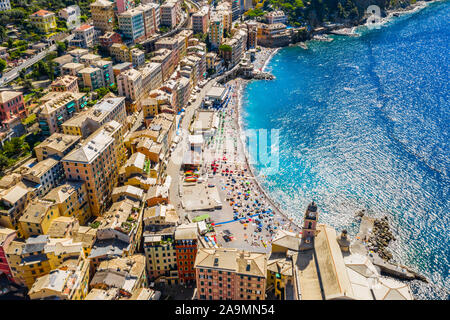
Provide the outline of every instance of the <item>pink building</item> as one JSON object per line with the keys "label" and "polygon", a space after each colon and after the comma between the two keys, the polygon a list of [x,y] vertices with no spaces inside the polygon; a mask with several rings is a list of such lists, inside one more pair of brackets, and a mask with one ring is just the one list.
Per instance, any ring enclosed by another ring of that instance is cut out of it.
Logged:
{"label": "pink building", "polygon": [[117,14],[120,14],[128,10],[129,9],[133,8],[133,4],[132,1],[128,0],[117,0],[113,1],[115,5],[115,10]]}
{"label": "pink building", "polygon": [[261,253],[242,251],[233,248],[200,248],[197,252],[195,263],[197,291],[197,298],[201,300],[265,300],[267,265],[267,258],[265,253]]}
{"label": "pink building", "polygon": [[15,239],[17,235],[15,230],[7,228],[0,226],[0,274],[4,273],[10,281],[14,281],[13,278],[10,268],[9,264],[6,257],[6,252],[8,248],[10,243]]}
{"label": "pink building", "polygon": [[2,91],[0,94],[0,120],[2,124],[9,123],[12,119],[17,117],[24,118],[28,115],[24,102],[22,92],[12,91]]}

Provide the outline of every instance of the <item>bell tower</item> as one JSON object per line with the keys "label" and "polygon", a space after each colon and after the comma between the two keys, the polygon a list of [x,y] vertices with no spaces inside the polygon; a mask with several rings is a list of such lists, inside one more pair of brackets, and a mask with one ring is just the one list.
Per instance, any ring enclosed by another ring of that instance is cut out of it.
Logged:
{"label": "bell tower", "polygon": [[313,200],[308,206],[304,216],[304,221],[302,235],[302,239],[307,241],[308,243],[315,235],[316,231],[316,227],[318,219],[317,205],[316,205]]}

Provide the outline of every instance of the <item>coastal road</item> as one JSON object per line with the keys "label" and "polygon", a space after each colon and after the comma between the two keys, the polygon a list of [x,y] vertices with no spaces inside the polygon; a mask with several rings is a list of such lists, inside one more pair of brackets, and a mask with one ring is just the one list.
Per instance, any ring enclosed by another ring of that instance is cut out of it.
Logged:
{"label": "coastal road", "polygon": [[56,45],[52,45],[47,49],[39,53],[8,72],[4,74],[2,78],[0,78],[0,86],[6,85],[8,83],[14,80],[19,76],[19,72],[23,69],[26,69],[43,59],[49,53],[56,50]]}

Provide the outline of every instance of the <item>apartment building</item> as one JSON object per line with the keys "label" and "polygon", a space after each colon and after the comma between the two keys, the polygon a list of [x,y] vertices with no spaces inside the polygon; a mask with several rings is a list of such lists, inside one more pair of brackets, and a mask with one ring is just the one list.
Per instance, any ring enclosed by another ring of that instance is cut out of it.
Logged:
{"label": "apartment building", "polygon": [[162,79],[162,75],[161,64],[152,62],[148,62],[150,63],[145,64],[142,69],[140,69],[142,76],[142,85],[144,92],[145,93],[146,93],[161,86],[163,81]]}
{"label": "apartment building", "polygon": [[135,42],[145,39],[144,16],[143,11],[134,9],[130,9],[118,15],[119,28],[124,37],[131,40]]}
{"label": "apartment building", "polygon": [[233,36],[231,39],[228,39],[223,43],[231,47],[231,50],[220,50],[221,55],[228,64],[229,68],[233,67],[239,63],[243,57],[244,53],[246,49],[247,41],[247,34],[246,30],[242,29],[236,29]]}
{"label": "apartment building", "polygon": [[279,23],[268,24],[258,23],[257,38],[258,43],[262,46],[269,47],[275,47],[288,45],[290,43],[292,30],[286,28],[286,25]]}
{"label": "apartment building", "polygon": [[209,7],[207,6],[203,6],[200,10],[193,14],[192,15],[192,29],[194,33],[195,34],[200,33],[205,34],[208,32],[209,22]]}
{"label": "apartment building", "polygon": [[0,11],[4,11],[9,10],[11,9],[10,0],[1,0],[0,3]]}
{"label": "apartment building", "polygon": [[197,293],[197,298],[201,300],[264,300],[265,296],[267,265],[267,258],[265,253],[248,252],[230,248],[199,248],[195,259],[196,281],[198,290]]}
{"label": "apartment building", "polygon": [[62,129],[64,134],[77,135],[87,138],[91,134],[105,124],[114,120],[122,125],[122,131],[123,135],[126,127],[126,118],[125,97],[119,97],[117,98],[104,98],[89,110],[75,116],[62,124]]}
{"label": "apartment building", "polygon": [[142,13],[144,22],[144,27],[145,35],[147,38],[152,36],[153,35],[157,32],[158,32],[159,24],[159,4],[153,3],[150,3],[146,4],[141,4],[134,9]]}
{"label": "apartment building", "polygon": [[80,9],[78,5],[73,5],[62,9],[58,12],[58,16],[62,19],[66,21],[66,25],[69,30],[77,29],[80,25],[80,18],[81,14]]}
{"label": "apartment building", "polygon": [[176,55],[172,51],[168,49],[163,48],[154,52],[154,56],[150,59],[151,62],[158,63],[161,65],[161,70],[163,81],[166,81],[172,74],[174,72],[178,62],[176,59]]}
{"label": "apartment building", "polygon": [[73,57],[73,60],[71,61],[79,63],[80,62],[80,58],[85,55],[89,54],[89,50],[87,49],[80,48],[76,48],[67,52],[67,53]]}
{"label": "apartment building", "polygon": [[210,43],[211,43],[212,48],[218,49],[217,48],[222,44],[223,36],[223,20],[221,16],[217,14],[213,14],[210,19],[209,33],[208,34]]}
{"label": "apartment building", "polygon": [[116,14],[117,15],[118,15],[134,7],[134,1],[128,0],[114,0],[114,10]]}
{"label": "apartment building", "polygon": [[171,28],[175,28],[181,20],[182,11],[181,6],[181,4],[179,0],[169,0],[160,6],[160,22],[161,26],[165,26]]}
{"label": "apartment building", "polygon": [[178,277],[176,259],[176,251],[174,246],[175,224],[167,224],[160,226],[154,226],[146,228],[143,235],[144,239],[144,251],[146,259],[147,274],[150,281],[154,280],[159,277],[164,276],[169,284],[178,282]]}
{"label": "apartment building", "polygon": [[59,160],[69,153],[72,149],[73,150],[82,137],[73,135],[68,135],[61,133],[54,133],[49,137],[48,137],[42,142],[34,148],[37,160],[42,161],[50,157],[54,158],[57,160]]}
{"label": "apartment building", "polygon": [[73,30],[72,34],[74,35],[72,39],[70,40],[69,45],[78,47],[83,48],[90,48],[94,47],[95,44],[97,39],[97,32],[94,27],[93,25],[85,24],[84,24]]}
{"label": "apartment building", "polygon": [[130,69],[121,73],[117,78],[118,90],[120,96],[125,96],[127,99],[127,104],[130,105],[138,104],[141,98],[144,93],[142,83],[142,76],[141,72],[134,69]]}
{"label": "apartment building", "polygon": [[68,91],[76,93],[79,92],[78,81],[78,77],[71,75],[64,75],[62,76],[57,78],[51,83],[50,88],[51,86],[51,91],[56,92],[64,92]]}
{"label": "apartment building", "polygon": [[275,24],[280,23],[284,24],[287,22],[287,18],[283,11],[279,10],[275,11],[272,11],[267,13],[265,16],[269,24]]}
{"label": "apartment building", "polygon": [[111,45],[110,49],[110,53],[114,58],[116,60],[122,62],[129,62],[131,59],[130,55],[130,51],[126,45],[119,43],[115,43]]}
{"label": "apartment building", "polygon": [[6,252],[11,242],[16,239],[17,235],[17,231],[16,230],[7,228],[0,226],[0,274],[5,274],[8,280],[13,282],[13,276],[6,256]]}
{"label": "apartment building", "polygon": [[62,123],[72,117],[74,113],[83,110],[87,105],[87,98],[85,93],[73,92],[67,91],[65,92],[52,92],[40,99],[44,102],[40,108],[38,114],[38,122],[43,134],[49,136],[56,132],[60,132]]}
{"label": "apartment building", "polygon": [[216,6],[214,14],[216,14],[222,17],[222,21],[223,27],[224,30],[231,31],[232,25],[232,11],[231,4],[227,2],[223,2]]}
{"label": "apartment building", "polygon": [[36,192],[37,196],[43,196],[48,193],[51,189],[55,187],[63,180],[64,174],[61,164],[59,161],[52,158],[48,158],[38,162],[34,157],[20,167],[20,172],[24,180],[26,180],[35,184]]}
{"label": "apartment building", "polygon": [[127,151],[124,145],[124,134],[125,130],[124,126],[120,123],[114,120],[108,122],[99,130],[103,130],[107,134],[114,138],[114,149],[116,154],[117,162],[117,167],[118,169],[127,161],[128,155]]}
{"label": "apartment building", "polygon": [[[130,199],[125,199],[121,201],[113,203],[111,207],[100,217],[93,223],[98,225],[97,230],[97,241],[100,241],[116,239],[121,241],[126,244],[126,248],[124,250],[128,255],[132,255],[139,250],[142,234],[142,219],[143,211],[140,204],[140,201],[134,201]],[[91,253],[91,259],[93,256]]]}
{"label": "apartment building", "polygon": [[58,206],[50,201],[39,200],[35,199],[25,209],[23,215],[19,218],[20,227],[20,231],[24,238],[28,238],[31,236],[46,235],[52,220],[60,216]]}
{"label": "apartment building", "polygon": [[86,186],[84,182],[76,181],[65,181],[60,185],[52,189],[48,194],[43,197],[43,200],[53,202],[57,206],[61,217],[72,217],[76,218],[80,225],[84,225],[91,217],[91,212],[88,200],[88,196]]}
{"label": "apartment building", "polygon": [[66,179],[71,180],[85,181],[88,195],[89,204],[91,208],[92,214],[99,216],[108,206],[113,188],[117,182],[118,175],[117,170],[117,159],[114,147],[114,138],[103,132],[94,135],[79,148],[74,150],[62,159],[65,173]]}
{"label": "apartment building", "polygon": [[[8,188],[0,191],[0,226],[18,231],[19,231],[19,219],[26,207],[29,203],[33,197],[32,193],[26,188],[26,186],[19,183]],[[20,231],[18,236],[21,236]]]}
{"label": "apartment building", "polygon": [[105,87],[109,87],[114,85],[114,80],[112,66],[112,62],[107,60],[99,60],[94,62],[91,66],[84,68],[78,71],[78,76],[80,77],[83,87],[88,88],[93,91],[99,88]]}
{"label": "apartment building", "polygon": [[127,257],[119,258],[103,261],[98,267],[90,283],[91,290],[109,290],[114,289],[118,291],[115,295],[115,298],[129,298],[140,289],[147,286],[147,278],[145,266],[145,257],[142,255],[134,255]]}
{"label": "apartment building", "polygon": [[85,53],[87,54],[80,55],[76,60],[81,63],[83,63],[86,67],[89,66],[93,65],[96,62],[102,59],[103,58],[99,55],[91,53]]}
{"label": "apartment building", "polygon": [[55,30],[57,26],[56,23],[55,13],[45,10],[40,10],[30,15],[30,21],[32,25],[42,32],[47,33],[50,31]]}
{"label": "apartment building", "polygon": [[195,270],[194,265],[196,257],[198,245],[198,240],[197,223],[191,223],[178,226],[175,232],[175,241],[174,245],[176,254],[177,267],[178,271],[178,276],[181,284],[195,283]]}
{"label": "apartment building", "polygon": [[15,282],[19,284],[24,285],[30,290],[37,278],[47,274],[52,270],[57,268],[62,264],[69,259],[79,259],[80,256],[84,256],[81,243],[77,243],[70,239],[52,239],[45,235],[28,237],[24,242],[12,241],[7,249],[6,254],[13,276]]}
{"label": "apartment building", "polygon": [[0,91],[0,125],[3,125],[4,123],[8,123],[13,119],[17,117],[24,118],[28,115],[28,111],[25,107],[25,105],[22,92],[16,91]]}
{"label": "apartment building", "polygon": [[109,47],[116,43],[122,43],[122,38],[120,34],[116,32],[110,31],[112,32],[107,32],[100,36],[98,38],[99,41],[101,46],[109,49]]}
{"label": "apartment building", "polygon": [[70,62],[61,66],[60,71],[61,69],[61,74],[62,76],[67,75],[76,76],[81,82],[81,79],[79,79],[79,71],[85,68],[85,65],[80,63],[74,62]]}
{"label": "apartment building", "polygon": [[114,6],[113,2],[105,0],[97,0],[90,4],[91,14],[93,22],[94,27],[102,31],[102,32],[106,32],[113,31],[115,19]]}
{"label": "apartment building", "polygon": [[64,262],[57,268],[52,270],[47,274],[36,279],[29,291],[28,294],[31,300],[51,299],[66,300],[83,300],[87,296],[89,279],[89,262],[81,256],[79,259],[70,259]]}
{"label": "apartment building", "polygon": [[145,52],[137,48],[134,48],[130,50],[130,54],[131,60],[133,67],[137,68],[143,66],[145,63]]}

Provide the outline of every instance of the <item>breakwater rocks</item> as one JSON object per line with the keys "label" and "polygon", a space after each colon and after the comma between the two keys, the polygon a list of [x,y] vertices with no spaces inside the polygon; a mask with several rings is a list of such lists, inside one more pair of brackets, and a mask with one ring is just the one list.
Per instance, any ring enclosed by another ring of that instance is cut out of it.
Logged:
{"label": "breakwater rocks", "polygon": [[366,212],[364,209],[357,212],[355,215],[361,218],[360,232],[358,234],[356,240],[352,246],[354,251],[361,253],[369,250],[372,252],[369,256],[373,264],[379,268],[382,274],[383,274],[404,280],[420,280],[426,282],[428,282],[425,277],[408,267],[394,262],[392,262],[393,258],[392,254],[387,248],[390,242],[396,240],[390,229],[388,218],[387,216],[380,218],[374,218],[366,216]]}
{"label": "breakwater rocks", "polygon": [[387,216],[385,216],[380,219],[374,219],[372,233],[369,237],[368,242],[368,249],[378,253],[379,256],[386,261],[390,261],[393,257],[391,252],[387,248],[390,242],[396,240],[391,231],[389,225]]}

